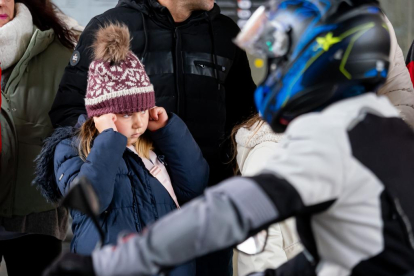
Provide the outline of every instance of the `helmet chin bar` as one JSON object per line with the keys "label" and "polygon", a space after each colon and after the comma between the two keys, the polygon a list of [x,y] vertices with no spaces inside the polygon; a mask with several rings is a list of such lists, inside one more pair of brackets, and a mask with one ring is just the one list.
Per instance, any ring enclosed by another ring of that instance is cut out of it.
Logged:
{"label": "helmet chin bar", "polygon": [[321,110],[329,104],[337,90],[338,86],[333,83],[329,83],[324,85],[313,87],[308,89],[301,94],[297,96],[292,98],[284,107],[274,114],[271,124],[273,130],[278,133],[284,132],[291,121],[303,114],[315,111]]}

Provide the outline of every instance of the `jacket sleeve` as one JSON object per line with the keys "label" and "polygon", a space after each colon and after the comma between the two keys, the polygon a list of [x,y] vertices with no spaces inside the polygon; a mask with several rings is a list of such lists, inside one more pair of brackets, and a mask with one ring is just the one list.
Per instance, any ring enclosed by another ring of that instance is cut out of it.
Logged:
{"label": "jacket sleeve", "polygon": [[141,276],[159,274],[161,269],[174,266],[210,252],[226,248],[242,241],[250,234],[252,229],[258,229],[277,219],[277,211],[269,199],[257,185],[251,179],[233,178],[206,190],[205,197],[198,198],[157,221],[154,225],[145,231],[142,236],[133,236],[125,243],[121,242],[115,247],[105,247],[101,250],[93,252],[92,258],[95,271],[97,275],[132,275]]}
{"label": "jacket sleeve", "polygon": [[[107,246],[102,249],[92,253],[93,266],[97,275],[106,276],[115,275],[134,276],[146,276],[158,274],[165,269],[181,264],[200,256],[236,245],[244,240],[249,236],[256,233],[265,228],[286,214],[287,207],[280,210],[275,206],[267,193],[252,179],[235,177],[206,190],[205,196],[196,199],[181,208],[159,220],[140,235],[131,236],[125,240],[120,239],[117,246]],[[297,212],[303,207],[292,201],[293,197],[291,191],[286,191],[286,187],[273,182],[274,187],[280,192],[279,200],[287,205],[291,214]]]}
{"label": "jacket sleeve", "polygon": [[81,35],[78,43],[73,54],[77,54],[78,62],[73,65],[69,63],[66,67],[59,86],[56,96],[49,114],[52,123],[55,128],[59,126],[74,126],[80,114],[86,114],[85,104],[84,100],[87,86],[87,78],[89,66],[92,60],[92,51],[91,47],[94,41],[95,33],[102,24],[94,17],[89,23]]}
{"label": "jacket sleeve", "polygon": [[64,196],[70,189],[71,183],[76,176],[84,176],[89,180],[98,196],[100,207],[100,213],[106,210],[111,202],[113,197],[114,188],[116,175],[118,170],[118,165],[121,161],[122,157],[126,147],[126,137],[112,130],[105,130],[95,138],[92,149],[85,162],[78,156],[77,148],[75,148],[70,140],[64,140],[56,147],[54,159],[54,166],[56,181],[60,191]]}
{"label": "jacket sleeve", "polygon": [[383,95],[387,96],[391,103],[398,109],[403,120],[413,128],[414,128],[414,89],[411,81],[410,74],[405,65],[403,53],[398,43],[396,35],[392,25],[387,18],[387,24],[391,38],[391,43],[390,64],[389,73],[386,82],[378,91],[378,95]]}
{"label": "jacket sleeve", "polygon": [[[162,269],[183,263],[194,258],[235,245],[275,222],[300,214],[313,214],[328,209],[331,203],[341,192],[341,186],[344,176],[342,166],[343,153],[335,143],[341,143],[342,128],[329,132],[324,128],[317,128],[318,117],[308,115],[308,119],[296,124],[297,130],[287,134],[291,143],[283,145],[284,149],[270,165],[276,170],[269,170],[264,174],[250,178],[233,178],[207,190],[204,197],[196,199],[182,208],[162,218],[140,236],[131,237],[127,242],[118,244],[117,247],[106,247],[92,254],[94,268],[98,275],[151,275],[159,273]],[[327,124],[326,128],[331,129],[333,125]],[[319,137],[318,141],[312,140]]]}
{"label": "jacket sleeve", "polygon": [[168,172],[171,178],[174,191],[181,205],[182,204],[202,194],[207,185],[209,172],[209,167],[201,152],[201,151],[185,124],[177,115],[170,113],[168,122],[166,126],[154,132],[149,132],[152,138],[156,147],[165,155],[166,161],[169,168]]}

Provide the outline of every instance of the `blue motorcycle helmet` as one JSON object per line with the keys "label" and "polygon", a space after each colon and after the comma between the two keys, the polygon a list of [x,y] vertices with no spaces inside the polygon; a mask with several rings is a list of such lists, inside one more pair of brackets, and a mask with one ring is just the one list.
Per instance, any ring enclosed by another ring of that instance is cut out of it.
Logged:
{"label": "blue motorcycle helmet", "polygon": [[369,92],[375,92],[385,81],[388,73],[391,42],[385,19],[378,2],[374,0],[274,0],[258,9],[251,17],[235,40],[236,44],[251,54],[267,60],[268,75],[255,91],[255,100],[259,113],[271,126],[275,132],[284,132],[289,123],[295,118],[306,113],[320,110],[337,101]]}

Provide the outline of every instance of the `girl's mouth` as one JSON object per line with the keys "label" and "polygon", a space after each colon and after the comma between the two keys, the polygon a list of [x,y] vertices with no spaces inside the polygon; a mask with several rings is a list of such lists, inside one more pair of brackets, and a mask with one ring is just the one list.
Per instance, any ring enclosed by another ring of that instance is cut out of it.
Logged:
{"label": "girl's mouth", "polygon": [[8,18],[8,15],[6,14],[0,14],[0,19],[4,19],[3,20]]}

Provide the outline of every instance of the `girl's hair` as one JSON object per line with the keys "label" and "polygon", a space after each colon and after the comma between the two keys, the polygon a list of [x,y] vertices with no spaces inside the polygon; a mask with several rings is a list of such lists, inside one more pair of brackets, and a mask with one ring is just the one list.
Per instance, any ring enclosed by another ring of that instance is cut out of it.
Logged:
{"label": "girl's hair", "polygon": [[250,118],[243,122],[237,125],[233,128],[230,136],[231,140],[232,148],[232,155],[230,160],[229,163],[233,163],[233,171],[235,175],[239,174],[239,172],[240,168],[239,168],[236,160],[237,152],[237,143],[235,137],[237,133],[241,128],[245,128],[250,129],[253,125],[257,124],[254,129],[254,133],[250,136],[248,142],[254,137],[264,123],[263,119],[262,119],[258,113],[254,114]]}
{"label": "girl's hair", "polygon": [[[79,145],[78,146],[78,153],[80,157],[83,161],[86,161],[87,156],[90,154],[94,139],[98,136],[99,132],[96,128],[94,123],[93,118],[88,118],[85,122],[81,127],[78,132]],[[139,156],[149,159],[149,153],[153,148],[153,144],[147,133],[142,134],[134,145],[137,152]]]}
{"label": "girl's hair", "polygon": [[73,50],[75,46],[76,37],[75,35],[62,20],[58,17],[57,12],[59,12],[63,14],[58,7],[49,0],[15,0],[15,3],[21,3],[25,5],[29,10],[32,16],[33,20],[33,24],[42,31],[53,29],[56,36],[59,40],[62,45],[67,48]]}

